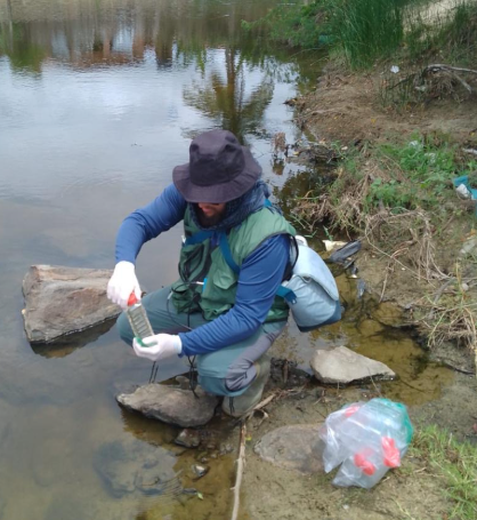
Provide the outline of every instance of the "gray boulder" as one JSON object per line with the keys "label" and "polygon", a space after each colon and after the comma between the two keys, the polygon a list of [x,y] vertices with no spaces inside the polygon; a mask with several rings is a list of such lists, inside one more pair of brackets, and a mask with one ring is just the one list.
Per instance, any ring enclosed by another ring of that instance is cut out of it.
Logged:
{"label": "gray boulder", "polygon": [[261,458],[277,466],[287,469],[295,470],[305,474],[311,474],[324,471],[322,456],[325,445],[319,437],[318,431],[321,425],[298,425],[284,426],[276,429],[264,435],[260,441],[255,445],[254,450]]}
{"label": "gray boulder", "polygon": [[199,386],[196,390],[198,398],[194,396],[193,392],[176,387],[158,384],[149,384],[140,387],[130,394],[120,394],[116,398],[119,403],[128,409],[139,412],[147,417],[157,419],[166,423],[180,426],[186,428],[204,425],[211,420],[219,401],[219,397],[206,394]]}
{"label": "gray boulder", "polygon": [[397,375],[388,367],[383,363],[370,359],[355,352],[343,346],[332,349],[327,349],[317,350],[310,364],[316,378],[323,383],[335,384],[339,383],[346,384],[356,381],[372,378],[383,380],[393,380]]}
{"label": "gray boulder", "polygon": [[28,340],[32,343],[46,343],[71,333],[82,331],[118,316],[120,312],[120,308],[108,300],[106,294],[107,283],[112,274],[112,270],[104,270],[43,265],[35,265],[30,268],[23,281],[23,292],[25,299],[25,308],[22,312],[24,319],[24,325]]}

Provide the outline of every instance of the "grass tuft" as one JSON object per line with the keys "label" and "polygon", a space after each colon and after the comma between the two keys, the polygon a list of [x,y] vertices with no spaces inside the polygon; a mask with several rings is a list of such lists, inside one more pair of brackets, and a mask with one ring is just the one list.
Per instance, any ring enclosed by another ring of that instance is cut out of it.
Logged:
{"label": "grass tuft", "polygon": [[379,58],[386,58],[396,51],[402,42],[404,33],[401,6],[401,2],[397,0],[345,0],[338,3],[333,11],[332,24],[334,34],[338,44],[345,56],[350,67],[355,69],[369,67]]}
{"label": "grass tuft", "polygon": [[436,472],[439,477],[445,479],[447,486],[447,497],[452,500],[453,505],[448,519],[471,520],[477,519],[477,447],[467,442],[462,443],[457,441],[450,433],[434,425],[417,431],[411,449],[411,453],[426,458],[432,470]]}

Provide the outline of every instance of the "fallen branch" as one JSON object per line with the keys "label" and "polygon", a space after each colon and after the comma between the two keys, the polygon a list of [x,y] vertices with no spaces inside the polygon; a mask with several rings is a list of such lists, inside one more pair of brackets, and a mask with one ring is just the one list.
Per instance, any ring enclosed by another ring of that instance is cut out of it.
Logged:
{"label": "fallen branch", "polygon": [[444,64],[432,64],[434,65],[429,65],[423,70],[431,70],[429,71],[435,72],[439,70],[451,70],[459,72],[465,72],[470,73],[477,74],[477,70],[469,69],[468,68],[456,67]]}
{"label": "fallen branch", "polygon": [[464,78],[457,73],[476,74],[477,76],[477,70],[443,64],[431,64],[416,72],[411,73],[406,77],[397,82],[386,87],[386,90],[390,91],[404,85],[408,85],[413,88],[423,93],[427,89],[426,84],[426,78],[430,77],[433,74],[440,72],[447,74],[450,78],[454,78],[458,82],[471,94],[475,91]]}
{"label": "fallen branch", "polygon": [[233,489],[234,493],[234,502],[232,515],[231,520],[237,520],[239,511],[240,499],[240,490],[242,479],[245,460],[246,427],[245,421],[241,428],[239,451],[237,462],[237,471],[235,485],[232,489]]}

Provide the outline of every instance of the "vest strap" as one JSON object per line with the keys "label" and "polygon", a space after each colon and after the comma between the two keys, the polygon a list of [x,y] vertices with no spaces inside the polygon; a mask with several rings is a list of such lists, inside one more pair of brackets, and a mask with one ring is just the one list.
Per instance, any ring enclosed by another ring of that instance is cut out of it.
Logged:
{"label": "vest strap", "polygon": [[295,304],[297,301],[297,297],[293,290],[290,289],[281,285],[280,285],[276,293],[277,296],[281,297],[286,300],[289,304]]}
{"label": "vest strap", "polygon": [[227,238],[226,233],[222,232],[220,235],[220,248],[223,256],[227,264],[235,273],[235,274],[239,275],[240,271],[240,267],[237,264],[233,258]]}
{"label": "vest strap", "polygon": [[208,231],[204,230],[196,233],[186,239],[184,243],[184,246],[194,245],[202,242],[211,237],[214,233],[214,231]]}
{"label": "vest strap", "polygon": [[[231,269],[239,276],[240,271],[239,267],[234,260],[231,253],[226,234],[221,232],[220,239],[220,248],[226,262]],[[280,285],[276,292],[276,295],[286,300],[290,304],[295,304],[297,300],[297,297],[294,291],[282,285]]]}

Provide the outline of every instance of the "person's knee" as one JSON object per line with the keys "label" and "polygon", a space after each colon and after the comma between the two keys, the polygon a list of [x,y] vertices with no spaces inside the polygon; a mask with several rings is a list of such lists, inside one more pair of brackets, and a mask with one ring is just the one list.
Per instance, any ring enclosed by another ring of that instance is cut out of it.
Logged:
{"label": "person's knee", "polygon": [[129,345],[132,345],[132,340],[133,342],[134,335],[125,312],[122,312],[117,320],[117,326],[121,339]]}

